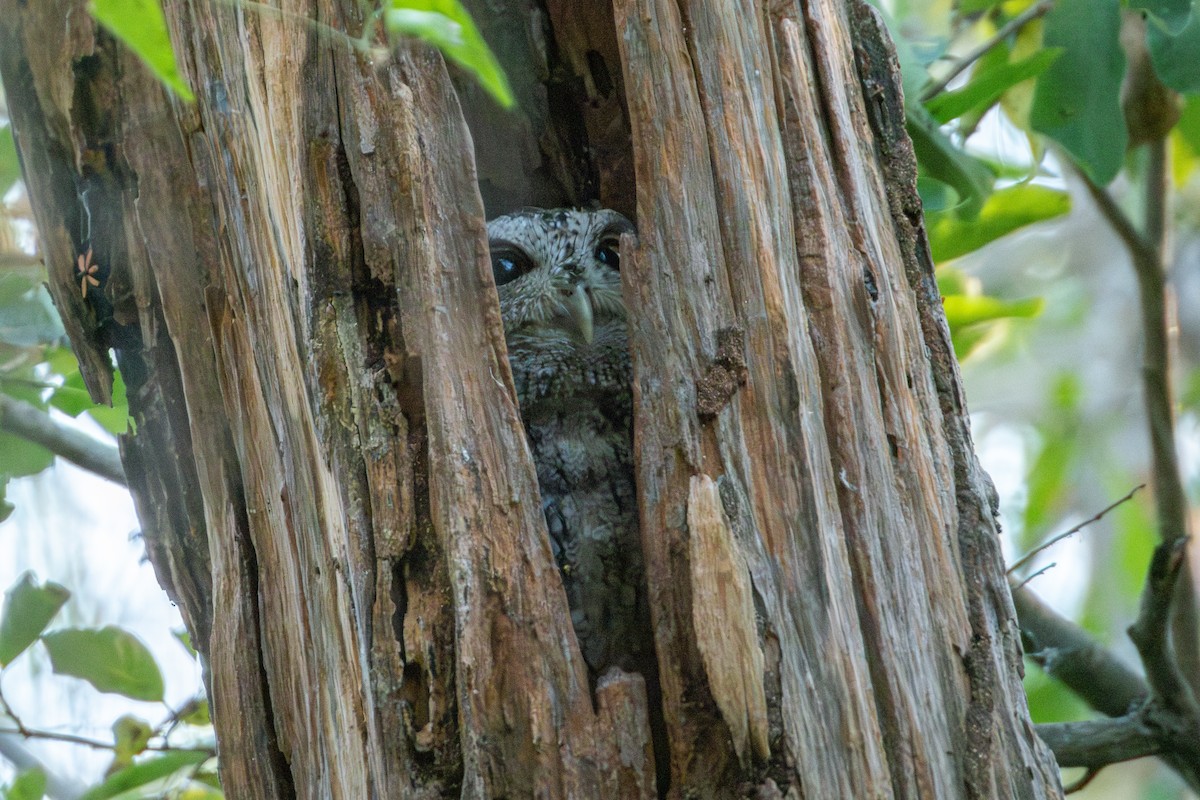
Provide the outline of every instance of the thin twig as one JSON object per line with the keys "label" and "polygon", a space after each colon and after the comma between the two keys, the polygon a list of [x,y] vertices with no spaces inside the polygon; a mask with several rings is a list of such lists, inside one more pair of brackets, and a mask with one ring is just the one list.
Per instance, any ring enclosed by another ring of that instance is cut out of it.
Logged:
{"label": "thin twig", "polygon": [[[0,735],[14,735],[32,739],[39,739],[65,742],[102,750],[112,751],[116,750],[116,744],[73,734],[54,732],[27,728],[19,729],[6,729],[0,728]],[[200,752],[215,757],[216,753],[215,749],[210,747],[181,747],[161,745],[146,745],[142,750],[157,752]]]}
{"label": "thin twig", "polygon": [[1054,0],[1042,0],[1005,24],[990,38],[965,55],[955,61],[946,75],[929,86],[921,95],[920,100],[925,103],[942,92],[962,72],[1009,36],[1033,20],[1046,14],[1054,6]]}
{"label": "thin twig", "polygon": [[1007,575],[1012,575],[1037,555],[1059,542],[1077,533],[1085,527],[1100,520],[1107,514],[1132,498],[1137,491],[1145,488],[1145,484],[1139,484],[1122,497],[1102,510],[1092,517],[1066,531],[1051,538],[1036,547],[1011,565],[1007,570]]}
{"label": "thin twig", "polygon": [[1057,566],[1057,562],[1051,562],[1051,563],[1032,573],[1011,589],[1015,591],[1024,587],[1033,580]]}

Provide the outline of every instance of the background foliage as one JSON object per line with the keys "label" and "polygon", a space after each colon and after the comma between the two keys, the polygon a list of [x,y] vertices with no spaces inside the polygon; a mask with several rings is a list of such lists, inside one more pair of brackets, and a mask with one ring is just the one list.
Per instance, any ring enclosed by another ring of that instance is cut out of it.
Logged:
{"label": "background foliage", "polygon": [[[1092,188],[1107,187],[1137,228],[1149,215],[1150,144],[1165,140],[1171,161],[1166,223],[1173,231],[1163,257],[1179,298],[1196,298],[1200,285],[1196,206],[1200,111],[1200,15],[1192,0],[1057,0],[997,2],[993,0],[896,0],[882,8],[898,42],[910,127],[919,158],[931,248],[963,372],[981,454],[999,489],[1009,563],[1047,538],[1092,516],[1151,476],[1140,381],[1141,333],[1136,280],[1125,243],[1092,202]],[[1150,555],[1158,541],[1157,523],[1147,491],[1092,526],[1037,557],[1019,578],[1050,567],[1028,585],[1133,665],[1139,662],[1124,632],[1135,617]],[[1196,358],[1200,318],[1187,302],[1180,304],[1175,384],[1184,391],[1176,408],[1184,477],[1193,507],[1199,487]],[[1187,796],[1177,777],[1149,759],[1108,769],[1078,797],[1165,798]],[[1036,722],[1084,719],[1092,712],[1027,660],[1027,689]]]}

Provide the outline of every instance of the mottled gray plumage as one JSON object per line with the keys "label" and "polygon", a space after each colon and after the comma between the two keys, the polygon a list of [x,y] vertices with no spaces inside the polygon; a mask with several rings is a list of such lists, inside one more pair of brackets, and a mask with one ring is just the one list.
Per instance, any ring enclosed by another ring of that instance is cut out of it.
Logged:
{"label": "mottled gray plumage", "polygon": [[631,369],[617,253],[620,234],[634,230],[630,222],[615,211],[529,209],[492,220],[488,226],[493,265],[516,389],[535,464],[554,555],[561,570],[577,638],[594,678],[612,665],[645,673],[652,670],[653,648],[646,602],[631,450]]}

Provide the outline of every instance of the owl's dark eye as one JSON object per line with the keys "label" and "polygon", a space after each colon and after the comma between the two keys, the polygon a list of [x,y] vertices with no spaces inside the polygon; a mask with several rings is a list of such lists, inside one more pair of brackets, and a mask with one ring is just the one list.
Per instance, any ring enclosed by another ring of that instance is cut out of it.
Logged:
{"label": "owl's dark eye", "polygon": [[594,254],[595,258],[601,263],[615,270],[620,270],[620,261],[618,248],[616,242],[604,242],[596,250]]}
{"label": "owl's dark eye", "polygon": [[491,256],[494,280],[497,287],[506,284],[529,272],[533,265],[530,259],[522,252],[508,248],[493,248]]}

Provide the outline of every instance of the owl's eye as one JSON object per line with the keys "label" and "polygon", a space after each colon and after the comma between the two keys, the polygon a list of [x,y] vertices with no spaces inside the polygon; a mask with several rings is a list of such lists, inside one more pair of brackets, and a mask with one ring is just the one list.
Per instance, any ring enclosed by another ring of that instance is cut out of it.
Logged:
{"label": "owl's eye", "polygon": [[491,256],[494,280],[497,287],[506,284],[529,272],[533,265],[528,257],[517,251],[505,248],[505,249],[493,249]]}
{"label": "owl's eye", "polygon": [[594,254],[595,258],[601,263],[615,270],[620,270],[620,261],[618,248],[615,242],[604,242],[596,250]]}

